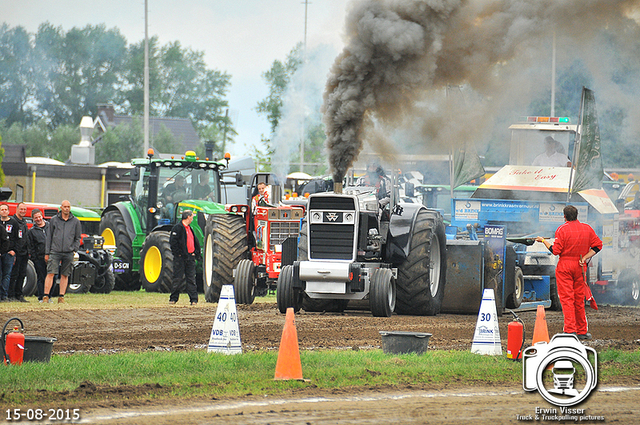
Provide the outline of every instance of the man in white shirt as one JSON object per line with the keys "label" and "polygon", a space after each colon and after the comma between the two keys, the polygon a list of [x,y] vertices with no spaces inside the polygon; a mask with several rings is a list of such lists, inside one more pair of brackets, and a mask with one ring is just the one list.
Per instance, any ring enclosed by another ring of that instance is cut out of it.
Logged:
{"label": "man in white shirt", "polygon": [[557,146],[560,144],[552,137],[548,135],[545,139],[545,152],[537,156],[532,163],[533,166],[543,166],[562,167],[566,167],[570,166],[570,162],[567,156],[563,153],[557,151]]}

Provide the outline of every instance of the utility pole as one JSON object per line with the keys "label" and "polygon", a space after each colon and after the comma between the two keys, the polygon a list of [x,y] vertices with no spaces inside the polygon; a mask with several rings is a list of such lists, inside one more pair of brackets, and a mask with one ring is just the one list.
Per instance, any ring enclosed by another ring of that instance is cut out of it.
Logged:
{"label": "utility pole", "polygon": [[551,85],[551,103],[550,116],[555,118],[555,93],[556,89],[555,85],[556,81],[555,82],[556,76],[556,35],[555,30],[553,34],[552,48],[552,52]]}
{"label": "utility pole", "polygon": [[[307,36],[308,7],[309,0],[304,0],[305,11],[304,20],[304,31],[303,46],[303,50],[302,67],[306,62]],[[304,159],[305,139],[304,116],[301,125],[300,150],[300,172],[304,172]],[[303,88],[302,86],[303,94],[303,104],[306,97],[305,94],[306,85],[303,81]]]}
{"label": "utility pole", "polygon": [[148,0],[145,0],[145,32],[144,55],[144,113],[143,122],[144,131],[143,158],[147,154],[149,147],[149,50],[148,27]]}

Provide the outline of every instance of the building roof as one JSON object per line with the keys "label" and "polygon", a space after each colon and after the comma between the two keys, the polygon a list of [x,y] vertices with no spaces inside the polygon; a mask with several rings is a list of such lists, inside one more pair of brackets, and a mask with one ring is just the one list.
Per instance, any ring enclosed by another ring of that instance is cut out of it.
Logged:
{"label": "building roof", "polygon": [[[183,142],[183,152],[189,150],[195,150],[200,143],[200,139],[193,126],[190,120],[186,118],[160,117],[150,117],[149,120],[150,145],[153,145],[154,138],[158,136],[163,126],[172,133],[177,140]],[[133,120],[132,116],[114,114],[113,105],[98,105],[98,116],[99,124],[105,129],[123,124],[130,124]]]}

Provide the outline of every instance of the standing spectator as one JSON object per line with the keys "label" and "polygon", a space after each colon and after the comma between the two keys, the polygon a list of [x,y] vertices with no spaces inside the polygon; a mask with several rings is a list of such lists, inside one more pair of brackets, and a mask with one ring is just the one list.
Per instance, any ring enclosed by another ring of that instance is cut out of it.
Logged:
{"label": "standing spectator", "polygon": [[24,297],[22,292],[29,256],[27,237],[28,227],[25,218],[27,211],[27,206],[23,203],[19,203],[16,209],[16,213],[13,217],[17,224],[17,238],[14,245],[15,257],[15,261],[12,269],[9,290],[9,297],[20,302],[28,302]]}
{"label": "standing spectator", "polygon": [[588,326],[585,311],[585,284],[583,270],[586,261],[602,249],[603,244],[590,226],[577,220],[578,210],[573,205],[567,205],[563,210],[565,221],[555,232],[555,240],[553,245],[542,237],[537,237],[536,241],[541,242],[555,255],[559,255],[559,260],[556,269],[556,277],[557,291],[564,317],[564,333],[570,333],[577,334],[578,338],[582,340],[591,339],[591,335],[588,331]]}
{"label": "standing spectator", "polygon": [[36,208],[32,210],[31,216],[34,222],[33,226],[28,232],[27,236],[30,257],[35,267],[37,278],[37,297],[41,303],[44,295],[44,284],[47,272],[47,262],[45,261],[46,235],[50,232],[49,223],[44,220],[41,210]]}
{"label": "standing spectator", "polygon": [[9,288],[13,265],[15,260],[15,244],[18,237],[18,224],[13,217],[9,217],[9,208],[7,204],[0,204],[0,221],[6,232],[9,240],[7,252],[2,255],[2,295],[6,301],[12,301],[9,297]]}
{"label": "standing spectator", "polygon": [[9,237],[7,233],[4,225],[0,225],[0,302],[4,302],[8,301],[8,294],[3,285],[3,269],[2,264],[4,258],[8,256],[9,242]]}
{"label": "standing spectator", "polygon": [[180,290],[186,280],[186,289],[189,296],[191,305],[196,305],[198,301],[198,297],[196,283],[196,260],[200,258],[200,248],[198,240],[194,235],[190,225],[193,220],[193,213],[190,209],[182,212],[182,220],[173,227],[170,236],[170,244],[174,259],[173,258],[174,273],[173,288],[169,302],[171,304],[176,304],[179,298]]}
{"label": "standing spectator", "polygon": [[47,262],[47,275],[45,280],[45,284],[43,302],[48,304],[50,297],[50,293],[54,277],[60,268],[60,287],[58,303],[65,303],[64,296],[66,292],[68,281],[68,277],[71,273],[75,253],[79,249],[81,238],[81,223],[70,211],[71,206],[69,200],[64,200],[61,204],[60,210],[57,215],[50,219],[50,232],[47,234],[45,252],[45,259]]}

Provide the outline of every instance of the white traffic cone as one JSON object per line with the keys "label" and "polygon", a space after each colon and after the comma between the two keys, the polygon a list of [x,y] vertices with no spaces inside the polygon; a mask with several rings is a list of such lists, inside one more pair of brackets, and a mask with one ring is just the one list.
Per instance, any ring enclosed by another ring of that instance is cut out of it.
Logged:
{"label": "white traffic cone", "polygon": [[233,285],[223,285],[220,296],[208,346],[208,352],[217,352],[225,354],[242,354],[242,350],[236,306],[235,302]]}
{"label": "white traffic cone", "polygon": [[495,299],[493,289],[485,289],[484,291],[474,335],[471,350],[472,353],[488,355],[502,355],[501,341],[500,338]]}

